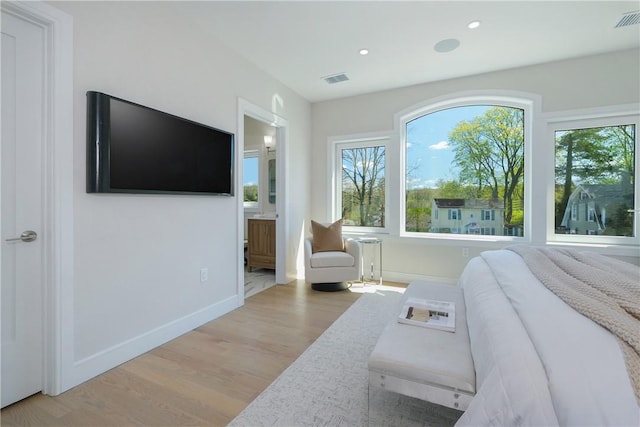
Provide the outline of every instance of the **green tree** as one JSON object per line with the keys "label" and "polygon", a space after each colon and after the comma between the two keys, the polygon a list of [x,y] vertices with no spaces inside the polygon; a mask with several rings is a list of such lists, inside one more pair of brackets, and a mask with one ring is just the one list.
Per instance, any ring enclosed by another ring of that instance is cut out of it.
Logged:
{"label": "green tree", "polygon": [[635,151],[634,147],[636,130],[634,125],[621,125],[617,126],[604,127],[603,132],[608,141],[610,146],[613,151],[612,156],[612,160],[617,171],[621,173],[625,182],[622,183],[633,185],[634,181],[634,155]]}
{"label": "green tree", "polygon": [[516,108],[496,106],[489,109],[483,114],[475,117],[472,121],[462,121],[449,133],[449,141],[454,150],[454,162],[460,169],[460,180],[462,184],[472,186],[476,191],[475,197],[480,198],[484,192],[484,188],[489,188],[491,199],[499,199],[501,192],[504,203],[504,218],[505,224],[511,224],[513,220],[514,204],[514,198],[523,179],[524,171],[524,111]]}
{"label": "green tree", "polygon": [[602,132],[602,128],[590,128],[556,132],[555,173],[557,188],[561,189],[560,201],[556,204],[555,221],[556,228],[560,225],[568,204],[569,198],[574,189],[575,183],[594,184],[601,182],[603,178],[612,171],[612,154],[608,148],[607,139]]}
{"label": "green tree", "polygon": [[384,186],[385,150],[383,146],[375,146],[373,147],[351,148],[342,150],[342,196],[343,218],[353,219],[358,226],[384,226]]}
{"label": "green tree", "polygon": [[245,185],[244,188],[244,201],[247,202],[257,202],[258,200],[258,187],[257,183],[252,185]]}
{"label": "green tree", "polygon": [[451,180],[445,181],[441,179],[437,183],[437,198],[458,198],[462,199],[483,198],[487,198],[491,197],[490,190],[488,187],[483,187],[481,191],[475,185],[465,185],[461,180]]}
{"label": "green tree", "polygon": [[406,231],[419,232],[429,231],[429,225],[431,214],[431,202],[433,198],[433,194],[434,190],[429,188],[421,188],[417,189],[406,190],[406,212],[405,225]]}
{"label": "green tree", "polygon": [[621,201],[613,210],[613,215],[605,233],[609,235],[626,236],[633,236],[633,216],[628,211],[632,206]]}

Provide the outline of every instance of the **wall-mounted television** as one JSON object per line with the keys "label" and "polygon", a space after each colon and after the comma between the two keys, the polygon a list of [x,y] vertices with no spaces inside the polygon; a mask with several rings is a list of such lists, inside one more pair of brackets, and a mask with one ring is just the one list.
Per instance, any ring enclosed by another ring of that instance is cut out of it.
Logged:
{"label": "wall-mounted television", "polygon": [[87,95],[87,193],[128,193],[214,195],[234,195],[234,134],[182,118],[99,92],[89,91]]}

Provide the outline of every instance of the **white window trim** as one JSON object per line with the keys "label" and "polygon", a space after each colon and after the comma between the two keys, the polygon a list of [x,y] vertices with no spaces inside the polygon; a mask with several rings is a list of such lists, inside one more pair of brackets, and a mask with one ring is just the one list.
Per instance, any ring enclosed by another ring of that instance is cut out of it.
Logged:
{"label": "white window trim", "polygon": [[481,214],[481,221],[495,221],[495,209],[482,209]]}
{"label": "white window trim", "polygon": [[[541,96],[534,94],[516,91],[486,90],[478,90],[451,94],[422,102],[397,113],[394,120],[395,126],[400,136],[400,140],[397,148],[399,159],[399,180],[398,185],[400,197],[398,206],[399,230],[400,237],[407,237],[421,239],[436,239],[470,241],[527,243],[536,239],[533,233],[534,229],[532,222],[536,216],[533,210],[535,205],[531,202],[535,185],[532,176],[534,129],[534,124],[538,122],[540,115]],[[485,236],[456,234],[407,232],[405,228],[406,220],[406,203],[404,195],[406,191],[406,180],[404,175],[406,168],[406,124],[419,117],[449,108],[466,106],[471,105],[501,105],[524,110],[524,132],[525,180],[524,209],[524,237],[502,236]]]}
{"label": "white window trim", "polygon": [[460,221],[461,219],[461,209],[457,208],[449,208],[448,211],[448,220],[451,221]]}
{"label": "white window trim", "polygon": [[634,237],[612,236],[599,236],[563,234],[555,234],[555,219],[555,174],[554,167],[550,166],[546,189],[546,241],[550,244],[566,244],[578,246],[597,247],[624,247],[640,245],[640,188],[638,181],[640,170],[640,136],[640,104],[626,104],[612,107],[568,111],[546,114],[543,118],[546,128],[546,140],[549,141],[550,149],[546,159],[549,165],[555,165],[555,130],[562,130],[612,126],[622,124],[636,124],[635,171],[634,205],[635,209],[634,222]]}
{"label": "white window trim", "polygon": [[392,154],[391,144],[392,136],[390,132],[382,132],[380,133],[373,133],[337,136],[328,138],[328,161],[327,159],[328,171],[327,176],[329,176],[331,181],[329,187],[327,205],[327,217],[331,223],[341,218],[341,198],[342,168],[337,166],[341,163],[340,149],[345,146],[352,148],[378,146],[383,146],[385,150],[385,227],[371,227],[351,226],[343,225],[343,232],[354,235],[365,234],[390,234],[389,222],[391,203],[389,190],[392,184],[389,179],[394,170],[394,166],[390,167],[392,162],[397,163]]}

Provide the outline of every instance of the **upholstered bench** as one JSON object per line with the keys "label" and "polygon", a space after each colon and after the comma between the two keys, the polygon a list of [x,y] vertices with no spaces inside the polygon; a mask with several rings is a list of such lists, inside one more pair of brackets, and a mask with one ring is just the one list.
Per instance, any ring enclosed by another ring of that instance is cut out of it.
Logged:
{"label": "upholstered bench", "polygon": [[[384,329],[369,359],[369,387],[381,387],[387,390],[427,401],[459,410],[466,410],[476,391],[475,372],[470,347],[463,293],[461,288],[453,285],[415,281],[410,283],[406,291],[401,304],[409,297],[421,298],[455,302],[456,316],[456,329],[455,333],[418,326],[403,324],[394,319]],[[396,308],[399,315],[402,304]]]}

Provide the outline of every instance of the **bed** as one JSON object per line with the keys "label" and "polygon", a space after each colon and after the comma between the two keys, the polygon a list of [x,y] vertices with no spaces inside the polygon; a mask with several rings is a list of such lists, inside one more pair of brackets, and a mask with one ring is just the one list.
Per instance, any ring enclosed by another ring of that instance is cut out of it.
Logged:
{"label": "bed", "polygon": [[[591,253],[516,246],[508,249],[485,252],[470,261],[462,274],[459,282],[464,294],[471,352],[476,373],[476,395],[458,422],[458,426],[499,425],[640,426],[640,412],[637,393],[638,370],[628,369],[628,362],[632,365],[638,361],[638,343],[640,327],[637,316],[640,304],[640,268],[611,258]],[[613,322],[631,325],[631,350],[636,354],[629,356],[616,335],[598,324],[601,320],[593,320],[563,300],[563,292],[545,283],[566,274],[565,282],[575,287],[582,276],[600,283],[623,284],[623,296],[631,299],[631,318]]]}

